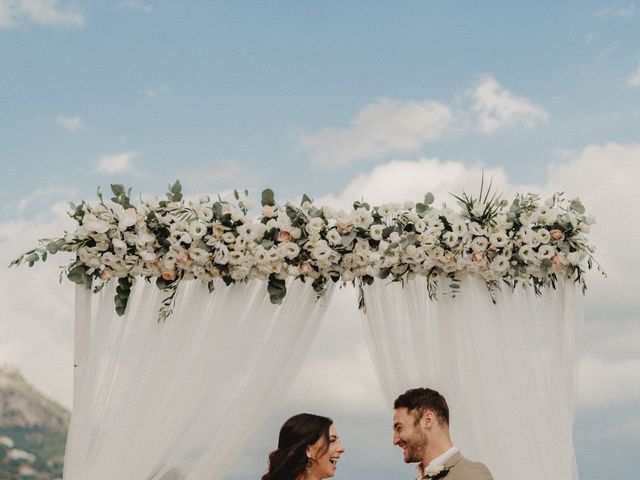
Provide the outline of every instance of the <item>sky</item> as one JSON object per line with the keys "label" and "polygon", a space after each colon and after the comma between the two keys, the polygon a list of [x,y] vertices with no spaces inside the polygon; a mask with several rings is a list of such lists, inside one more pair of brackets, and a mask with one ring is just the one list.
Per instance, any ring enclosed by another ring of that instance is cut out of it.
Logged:
{"label": "sky", "polygon": [[[608,278],[590,273],[580,338],[580,377],[574,439],[581,480],[611,477],[636,480],[640,447],[640,260],[634,249],[640,232],[636,190],[640,179],[640,5],[630,2],[597,1],[539,2],[406,1],[236,2],[0,0],[0,259],[5,264],[41,239],[74,227],[65,214],[67,201],[94,200],[96,188],[120,182],[132,187],[136,198],[163,194],[168,183],[180,179],[188,196],[204,193],[227,195],[234,188],[250,190],[254,195],[271,186],[280,202],[307,194],[318,204],[345,207],[362,197],[372,202],[419,200],[430,190],[439,202],[453,203],[449,193],[476,192],[483,171],[508,198],[515,193],[564,191],[570,198],[579,197],[598,221],[590,235]],[[380,395],[350,291],[340,291],[288,396],[230,478],[241,480],[260,476],[282,420],[303,409],[332,415],[348,450],[336,478],[367,477],[375,480],[411,474],[391,443],[390,412]],[[72,389],[73,287],[67,282],[58,283],[58,268],[66,259],[55,258],[32,269],[0,269],[0,362],[18,367],[30,381],[61,403],[70,406]]]}

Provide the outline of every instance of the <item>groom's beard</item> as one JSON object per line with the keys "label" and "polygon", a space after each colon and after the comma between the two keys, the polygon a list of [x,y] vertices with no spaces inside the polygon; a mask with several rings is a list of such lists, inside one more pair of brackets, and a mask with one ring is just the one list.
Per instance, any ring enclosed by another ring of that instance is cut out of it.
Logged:
{"label": "groom's beard", "polygon": [[422,457],[428,445],[428,440],[426,435],[421,432],[416,432],[412,437],[405,442],[406,446],[404,450],[404,459],[405,463],[413,463],[422,461]]}

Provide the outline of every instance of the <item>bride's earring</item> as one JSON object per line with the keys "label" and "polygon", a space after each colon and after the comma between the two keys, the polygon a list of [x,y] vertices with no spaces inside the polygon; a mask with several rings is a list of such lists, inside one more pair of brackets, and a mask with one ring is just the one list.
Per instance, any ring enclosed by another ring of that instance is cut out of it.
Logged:
{"label": "bride's earring", "polygon": [[306,468],[307,470],[311,468],[313,466],[313,462],[310,456],[307,453],[307,459]]}

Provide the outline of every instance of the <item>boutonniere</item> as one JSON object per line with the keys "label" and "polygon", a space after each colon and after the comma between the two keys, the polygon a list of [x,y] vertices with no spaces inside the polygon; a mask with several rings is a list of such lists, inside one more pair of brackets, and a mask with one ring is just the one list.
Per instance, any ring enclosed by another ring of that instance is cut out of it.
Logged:
{"label": "boutonniere", "polygon": [[450,467],[445,467],[442,465],[436,464],[438,465],[429,465],[425,470],[425,474],[423,478],[433,480],[437,480],[442,478],[446,476],[450,469]]}

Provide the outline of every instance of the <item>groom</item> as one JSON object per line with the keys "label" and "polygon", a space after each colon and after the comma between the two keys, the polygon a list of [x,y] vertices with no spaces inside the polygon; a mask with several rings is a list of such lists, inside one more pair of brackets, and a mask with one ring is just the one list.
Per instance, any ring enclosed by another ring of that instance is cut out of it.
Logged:
{"label": "groom", "polygon": [[465,459],[451,442],[449,431],[449,411],[445,398],[436,391],[428,388],[417,388],[409,390],[397,398],[394,403],[393,428],[393,444],[403,448],[405,463],[419,462],[416,471],[416,480],[429,479],[440,479],[446,476],[446,480],[493,480],[492,475],[484,464]]}

